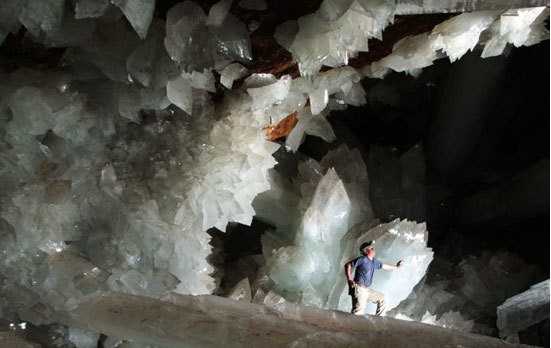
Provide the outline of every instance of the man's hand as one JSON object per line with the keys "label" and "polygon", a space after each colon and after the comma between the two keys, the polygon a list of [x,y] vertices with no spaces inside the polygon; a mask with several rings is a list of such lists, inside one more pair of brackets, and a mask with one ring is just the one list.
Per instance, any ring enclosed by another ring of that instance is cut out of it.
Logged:
{"label": "man's hand", "polygon": [[351,295],[351,297],[354,293],[354,289],[356,285],[354,281],[352,280],[348,280],[349,295]]}
{"label": "man's hand", "polygon": [[397,268],[401,267],[401,266],[403,262],[403,260],[401,260],[396,263],[396,267],[399,267]]}

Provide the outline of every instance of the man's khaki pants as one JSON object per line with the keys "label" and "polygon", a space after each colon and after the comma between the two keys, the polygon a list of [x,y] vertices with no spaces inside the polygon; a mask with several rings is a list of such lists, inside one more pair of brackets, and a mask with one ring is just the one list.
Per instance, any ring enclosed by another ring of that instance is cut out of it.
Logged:
{"label": "man's khaki pants", "polygon": [[365,315],[366,307],[368,302],[376,303],[377,305],[376,315],[381,315],[384,310],[384,295],[379,292],[369,288],[360,286],[356,284],[353,289],[352,294],[352,313],[356,315]]}

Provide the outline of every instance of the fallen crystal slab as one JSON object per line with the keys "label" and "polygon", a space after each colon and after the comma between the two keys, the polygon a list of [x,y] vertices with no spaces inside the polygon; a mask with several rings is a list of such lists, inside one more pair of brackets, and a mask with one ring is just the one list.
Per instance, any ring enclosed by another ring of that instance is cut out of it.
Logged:
{"label": "fallen crystal slab", "polygon": [[550,299],[549,284],[549,280],[544,281],[532,286],[527,290],[508,299],[497,308],[497,325],[500,337],[505,338],[515,334],[537,323],[549,318],[549,305]]}
{"label": "fallen crystal slab", "polygon": [[[81,305],[62,319],[67,325],[85,327],[96,331],[133,341],[166,347],[180,347],[184,345],[207,347],[218,347],[221,342],[227,342],[231,347],[252,346],[284,347],[305,345],[356,346],[374,345],[372,346],[448,346],[451,341],[454,345],[466,347],[511,347],[511,345],[494,338],[464,333],[435,326],[389,318],[360,317],[336,311],[329,311],[295,305],[286,302],[270,307],[213,296],[186,296],[170,295],[163,301],[144,297],[118,294],[94,298]],[[386,335],[373,335],[373,332],[384,332]]]}

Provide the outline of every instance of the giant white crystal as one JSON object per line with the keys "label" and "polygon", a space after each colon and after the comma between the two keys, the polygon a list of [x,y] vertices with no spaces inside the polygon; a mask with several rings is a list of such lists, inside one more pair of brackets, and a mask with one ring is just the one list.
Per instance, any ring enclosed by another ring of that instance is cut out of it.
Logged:
{"label": "giant white crystal", "polygon": [[335,262],[338,258],[340,250],[332,245],[338,245],[340,240],[347,231],[349,226],[349,218],[351,207],[351,202],[342,183],[333,169],[329,169],[318,185],[310,206],[304,214],[303,221],[295,237],[294,246],[281,248],[272,255],[274,261],[269,262],[269,276],[278,286],[288,291],[303,293],[302,303],[323,306],[327,296],[327,291],[332,287],[338,268]]}
{"label": "giant white crystal", "polygon": [[[282,207],[282,215],[287,215],[287,219],[277,220],[281,215],[278,210],[259,210],[259,217],[268,221],[276,221],[277,230],[262,237],[264,255],[267,259],[266,275],[273,283],[271,290],[293,301],[325,308],[336,308],[333,298],[335,294],[334,288],[343,281],[340,262],[343,250],[341,246],[345,235],[353,226],[361,221],[371,219],[372,215],[367,193],[367,172],[358,150],[349,150],[345,145],[327,154],[320,164],[310,159],[299,166],[300,177],[294,194],[302,196],[299,202],[295,200],[296,206]],[[262,195],[255,204],[265,205],[265,200],[269,200],[272,195],[293,197],[293,188],[273,186],[271,194]],[[284,214],[285,208],[290,211]]]}

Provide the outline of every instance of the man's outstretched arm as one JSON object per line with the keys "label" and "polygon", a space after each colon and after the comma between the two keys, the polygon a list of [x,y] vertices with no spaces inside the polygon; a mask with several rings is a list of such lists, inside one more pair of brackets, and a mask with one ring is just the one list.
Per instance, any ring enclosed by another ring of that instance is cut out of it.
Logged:
{"label": "man's outstretched arm", "polygon": [[397,262],[396,265],[392,265],[383,263],[382,266],[382,268],[383,270],[392,271],[397,269],[402,266],[401,265],[403,261],[401,260]]}

